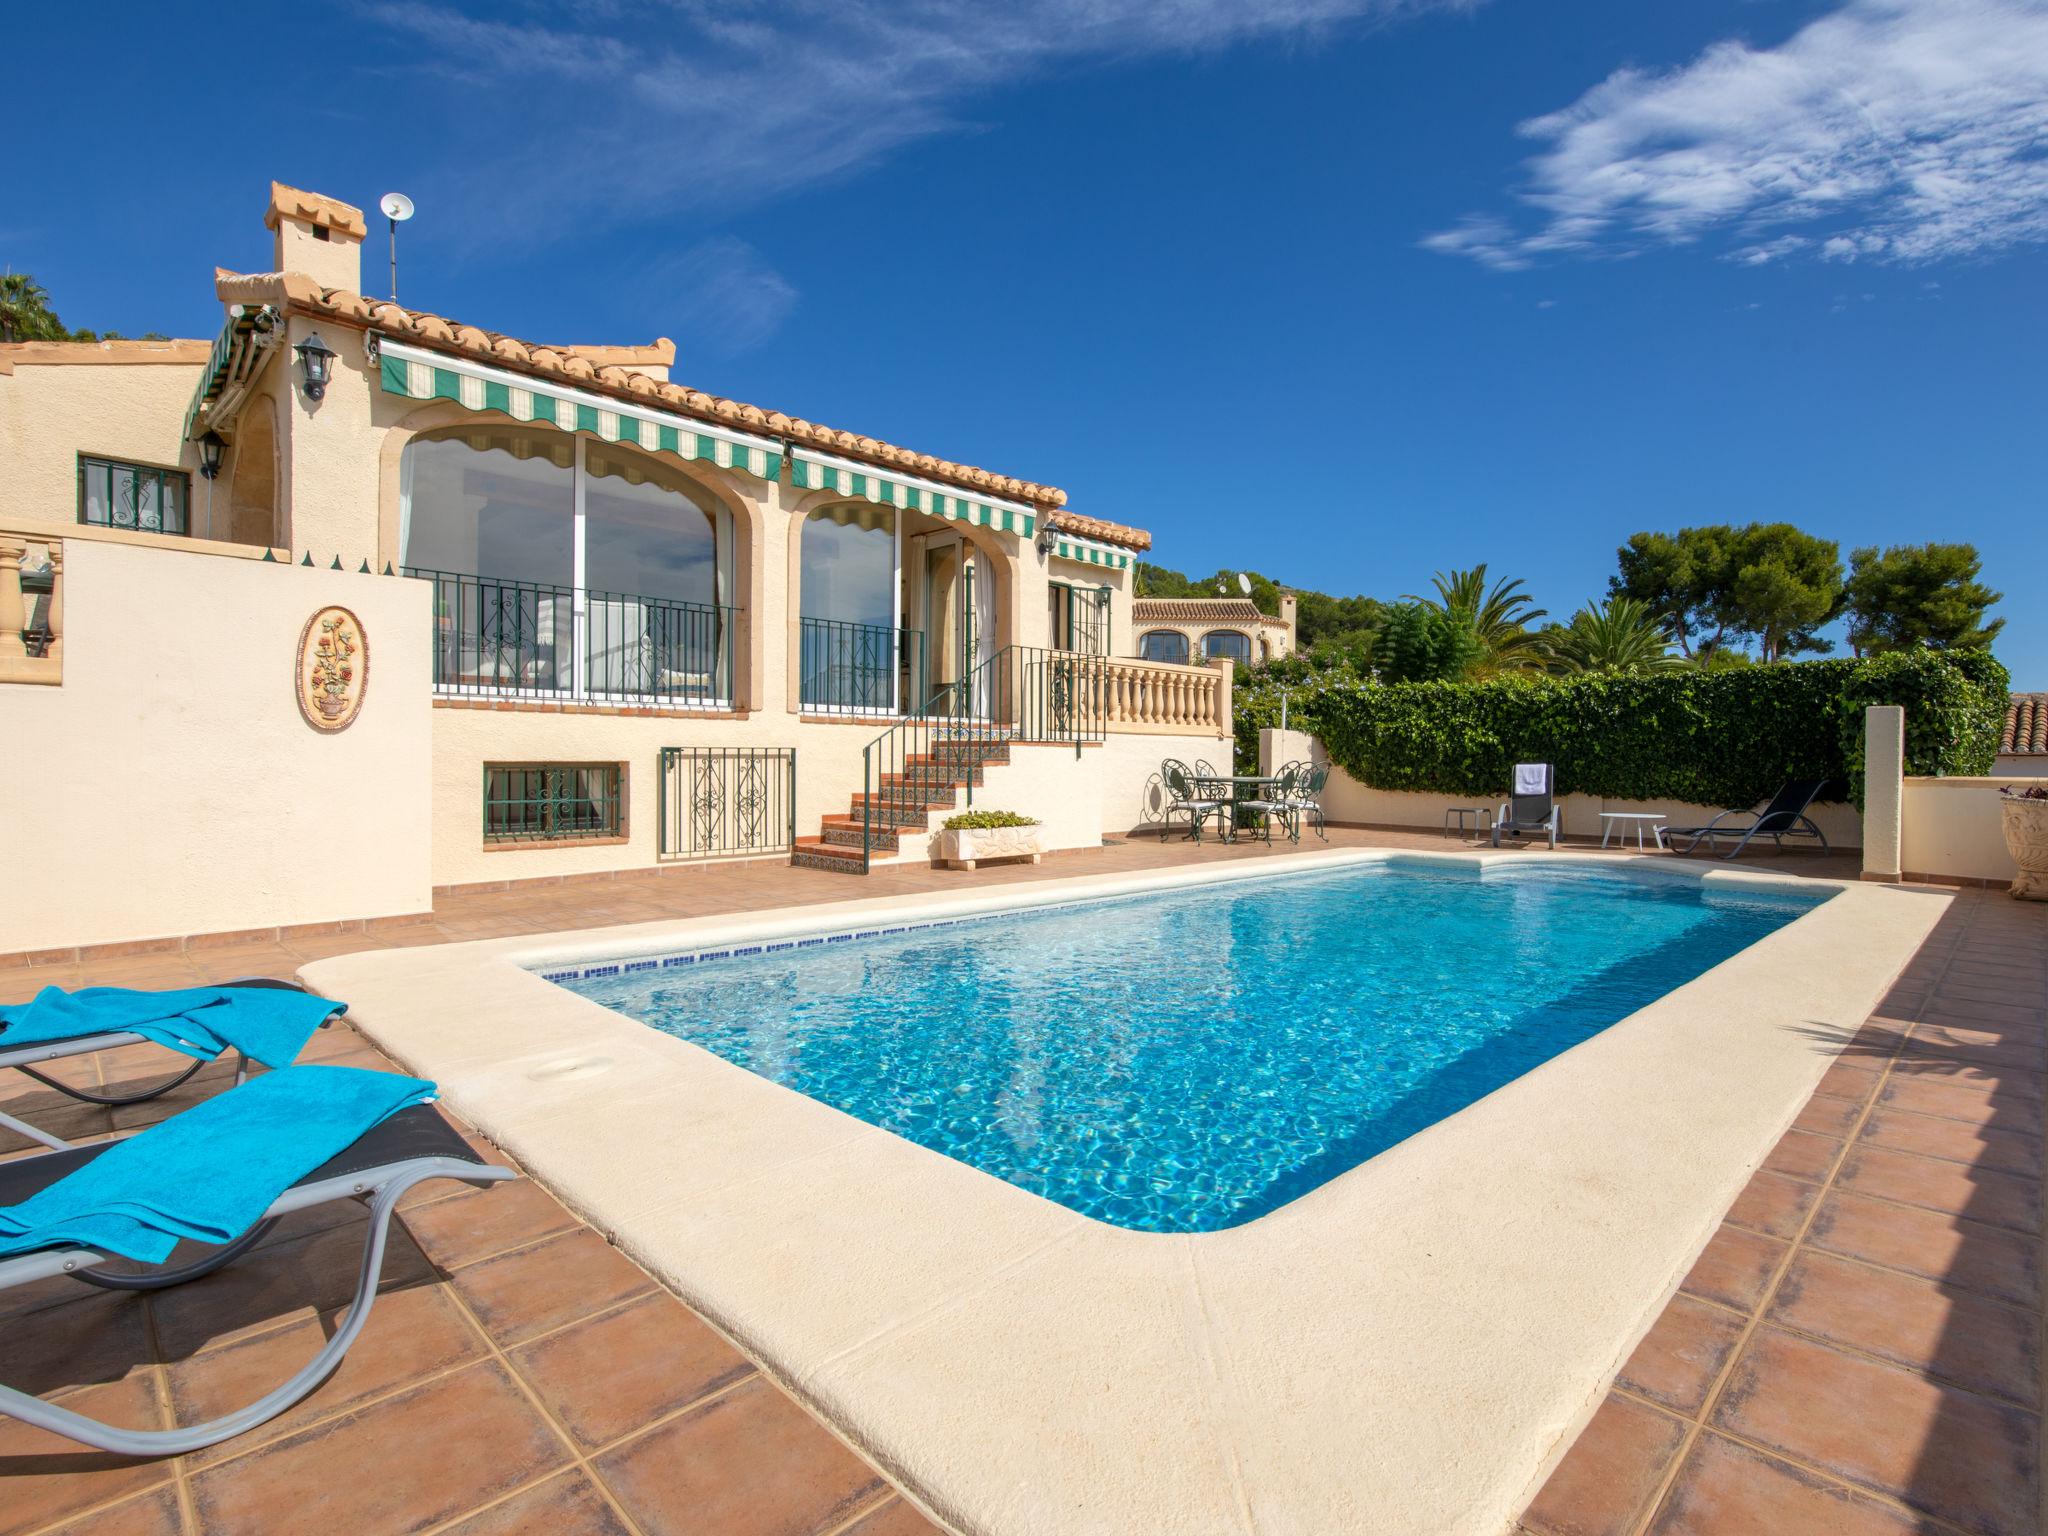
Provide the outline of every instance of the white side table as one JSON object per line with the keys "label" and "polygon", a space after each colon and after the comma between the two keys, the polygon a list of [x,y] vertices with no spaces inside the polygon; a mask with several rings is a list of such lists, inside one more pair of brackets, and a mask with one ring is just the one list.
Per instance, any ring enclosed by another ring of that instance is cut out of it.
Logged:
{"label": "white side table", "polygon": [[1633,824],[1638,850],[1645,849],[1644,832],[1647,827],[1659,852],[1665,849],[1662,833],[1666,816],[1662,813],[1630,813],[1600,812],[1603,829],[1601,848],[1606,849],[1618,826],[1622,846],[1626,846],[1630,825]]}

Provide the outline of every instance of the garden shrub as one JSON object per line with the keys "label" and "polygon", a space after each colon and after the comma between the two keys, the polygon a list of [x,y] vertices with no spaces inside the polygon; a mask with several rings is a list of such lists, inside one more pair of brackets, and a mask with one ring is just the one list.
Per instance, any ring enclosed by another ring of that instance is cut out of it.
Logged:
{"label": "garden shrub", "polygon": [[1040,825],[1037,820],[1018,813],[1002,810],[975,810],[957,813],[947,818],[941,825],[947,830],[988,830]]}
{"label": "garden shrub", "polygon": [[1862,798],[1864,708],[1873,704],[1902,704],[1907,710],[1906,772],[1917,775],[1988,774],[2006,707],[2007,673],[1987,652],[1916,651],[1863,660],[1839,659],[1668,674],[1598,673],[1559,678],[1512,674],[1489,681],[1379,684],[1342,671],[1284,682],[1256,674],[1234,693],[1235,728],[1240,761],[1256,759],[1258,730],[1279,725],[1282,687],[1288,694],[1289,725],[1318,736],[1335,764],[1369,787],[1481,797],[1501,792],[1516,761],[1549,760],[1557,764],[1559,790],[1627,800],[1670,799],[1711,806],[1744,807],[1763,801],[1788,779],[1829,779],[1828,799]]}

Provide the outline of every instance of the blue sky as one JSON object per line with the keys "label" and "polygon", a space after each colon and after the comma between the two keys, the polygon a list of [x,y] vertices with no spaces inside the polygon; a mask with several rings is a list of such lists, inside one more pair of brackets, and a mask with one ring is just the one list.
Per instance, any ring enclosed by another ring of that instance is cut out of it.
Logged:
{"label": "blue sky", "polygon": [[[1844,545],[1970,539],[2007,598],[2001,651],[2021,687],[2048,688],[2044,243],[2048,245],[2048,4],[2018,0],[1782,0],[1647,6],[1636,0],[1036,0],[766,5],[533,0],[465,11],[454,4],[33,8],[14,23],[18,57],[91,61],[16,79],[17,112],[41,148],[12,162],[0,260],[38,275],[72,325],[211,335],[211,268],[266,265],[261,209],[272,176],[364,204],[397,187],[420,205],[401,250],[404,301],[536,340],[677,340],[681,381],[1069,490],[1074,509],[1151,528],[1160,562],[1199,573],[1232,563],[1335,593],[1420,591],[1434,570],[1488,561],[1560,616],[1599,594],[1629,533],[1706,521],[1789,520]],[[366,287],[384,292],[382,229],[366,248]]]}

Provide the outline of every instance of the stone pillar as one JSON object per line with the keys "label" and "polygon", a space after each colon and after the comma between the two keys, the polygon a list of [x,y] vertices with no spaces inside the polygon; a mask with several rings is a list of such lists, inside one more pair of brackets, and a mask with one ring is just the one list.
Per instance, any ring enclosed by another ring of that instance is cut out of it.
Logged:
{"label": "stone pillar", "polygon": [[1235,662],[1228,658],[1213,658],[1207,664],[1219,674],[1216,698],[1216,717],[1219,734],[1226,739],[1234,738],[1233,694]]}
{"label": "stone pillar", "polygon": [[1865,775],[1863,825],[1863,879],[1895,882],[1901,874],[1904,732],[1905,711],[1901,705],[1867,707],[1865,718]]}
{"label": "stone pillar", "polygon": [[27,655],[21,633],[26,623],[26,613],[20,580],[21,564],[27,544],[18,534],[0,535],[0,667],[12,662],[25,662]]}

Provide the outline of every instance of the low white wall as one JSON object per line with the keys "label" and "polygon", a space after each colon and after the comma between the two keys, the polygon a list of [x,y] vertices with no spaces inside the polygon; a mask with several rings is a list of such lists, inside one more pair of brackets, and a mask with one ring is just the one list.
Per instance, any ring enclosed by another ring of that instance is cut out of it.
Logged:
{"label": "low white wall", "polygon": [[[1334,764],[1322,801],[1329,822],[1441,831],[1447,809],[1462,806],[1497,810],[1506,793],[1472,796],[1377,790],[1362,784]],[[1568,836],[1599,838],[1602,828],[1600,812],[1662,813],[1670,826],[1704,825],[1726,807],[1712,807],[1671,800],[1632,801],[1569,793],[1560,797],[1562,831]],[[1261,731],[1261,759],[1264,772],[1290,759],[1329,763],[1319,741],[1303,731]],[[1852,805],[1819,803],[1808,811],[1833,848],[1858,848],[1862,840],[1861,819]],[[1478,826],[1479,818],[1467,818],[1469,826]]]}
{"label": "low white wall", "polygon": [[2017,875],[2017,867],[2004,843],[1999,789],[2007,780],[2000,778],[1950,778],[1908,777],[1903,780],[1901,865],[1905,874],[2009,882]]}
{"label": "low white wall", "polygon": [[[0,804],[8,809],[6,879],[0,882],[0,953],[425,912],[431,905],[426,784],[429,771],[429,593],[425,584],[77,536],[64,537],[64,635],[61,685],[0,684]],[[367,690],[359,718],[339,734],[317,732],[300,714],[295,689],[295,652],[306,620],[327,603],[346,604],[362,621],[370,652]]]}

